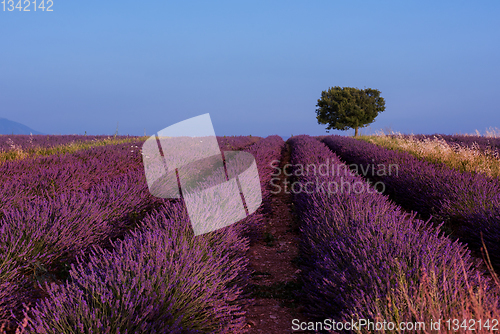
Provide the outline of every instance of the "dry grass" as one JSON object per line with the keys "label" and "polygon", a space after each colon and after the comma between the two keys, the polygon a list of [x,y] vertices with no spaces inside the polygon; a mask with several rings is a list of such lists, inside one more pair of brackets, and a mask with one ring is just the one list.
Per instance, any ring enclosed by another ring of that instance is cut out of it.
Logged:
{"label": "dry grass", "polygon": [[[492,267],[487,251],[483,259],[491,277],[486,280],[480,278],[481,273],[477,270],[476,277],[468,277],[463,261],[455,264],[461,267],[466,278],[466,287],[454,286],[453,282],[459,281],[456,277],[452,277],[444,271],[442,279],[438,278],[433,270],[427,272],[423,270],[421,283],[415,292],[411,290],[403,272],[397,274],[399,284],[397,289],[391,289],[385,300],[380,300],[380,302],[372,312],[378,316],[374,317],[373,322],[379,322],[390,321],[397,325],[401,322],[424,325],[417,330],[417,326],[409,332],[418,333],[497,333],[500,328],[500,280]],[[381,330],[376,332],[385,333],[404,333],[410,331],[400,331],[396,326],[396,330]],[[465,288],[467,292],[465,298],[458,297],[458,289]],[[374,333],[366,328],[356,331],[357,334]],[[440,322],[439,330],[433,329],[430,324]],[[490,326],[483,327],[487,319]],[[487,250],[483,242],[483,249]]]}
{"label": "dry grass", "polygon": [[489,138],[500,138],[500,129],[497,127],[490,127],[486,129],[484,135],[480,135],[482,134],[476,129],[475,133],[470,134],[466,133],[465,134],[461,134],[459,135],[470,136],[480,137],[483,136]]}
{"label": "dry grass", "polygon": [[[424,324],[420,329],[415,328],[410,332],[423,333],[469,333],[474,331],[480,333],[497,333],[500,325],[496,321],[500,320],[500,309],[498,303],[498,292],[497,288],[487,283],[482,283],[477,286],[467,285],[467,298],[461,299],[456,296],[454,291],[447,289],[443,290],[438,278],[433,271],[424,275],[417,292],[410,291],[404,281],[400,281],[400,288],[387,296],[386,303],[380,303],[380,308],[376,309],[378,315],[373,321],[378,322],[391,321],[398,325],[401,321]],[[405,331],[393,330],[379,331],[383,333],[401,333]],[[431,327],[431,323],[440,322],[439,330]],[[490,325],[497,325],[493,327],[479,327],[485,324],[488,319]],[[444,277],[440,280],[448,280],[453,281],[453,277]],[[444,297],[447,308],[442,309],[443,301]],[[361,331],[357,333],[371,333],[372,331]]]}
{"label": "dry grass", "polygon": [[[491,177],[500,178],[500,158],[497,151],[481,151],[478,146],[466,147],[455,144],[449,144],[443,139],[436,137],[419,140],[412,135],[408,136],[404,136],[398,133],[387,134],[380,132],[373,136],[362,136],[360,139],[391,149],[401,151],[405,151],[419,158],[434,163],[442,163],[461,172],[468,172],[483,173]],[[492,130],[489,135],[496,134]]]}

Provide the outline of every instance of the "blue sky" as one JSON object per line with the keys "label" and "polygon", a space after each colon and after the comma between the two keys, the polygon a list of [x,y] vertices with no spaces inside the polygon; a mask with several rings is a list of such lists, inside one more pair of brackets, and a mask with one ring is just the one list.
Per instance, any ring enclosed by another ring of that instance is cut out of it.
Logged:
{"label": "blue sky", "polygon": [[483,131],[489,126],[500,127],[500,19],[500,1],[321,1],[71,1],[53,0],[53,12],[9,12],[0,7],[0,116],[18,122],[45,133],[113,134],[118,126],[119,134],[149,135],[177,122],[209,112],[217,135],[258,135],[325,134],[325,126],[316,123],[315,106],[322,91],[334,86],[367,87],[379,89],[386,101],[386,109],[371,126],[371,130],[391,128],[396,131],[420,133],[449,133]]}

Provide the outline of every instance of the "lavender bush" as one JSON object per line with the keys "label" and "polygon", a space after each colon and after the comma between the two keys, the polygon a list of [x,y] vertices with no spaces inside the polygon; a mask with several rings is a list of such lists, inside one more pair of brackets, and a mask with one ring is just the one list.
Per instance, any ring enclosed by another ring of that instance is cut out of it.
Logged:
{"label": "lavender bush", "polygon": [[[467,317],[478,319],[494,318],[500,315],[498,290],[476,269],[477,263],[462,244],[452,241],[440,233],[439,229],[407,213],[371,188],[366,187],[364,192],[345,191],[329,192],[315,191],[308,193],[303,191],[294,193],[294,202],[302,222],[301,231],[302,275],[304,286],[301,296],[306,303],[306,313],[311,317],[319,319],[332,318],[348,322],[352,319],[371,319],[375,321],[423,321],[429,324],[430,320]],[[329,159],[330,163],[338,165],[343,163],[324,144],[308,136],[295,136],[289,139],[292,149],[291,163],[295,166],[311,164],[318,166]],[[308,182],[339,182],[366,184],[362,178],[348,172],[340,175],[307,175],[296,172],[294,181],[304,184]],[[367,333],[372,332],[365,329],[357,332]]]}
{"label": "lavender bush", "polygon": [[[262,190],[262,205],[256,213],[262,215],[272,209],[271,198],[271,181],[274,170],[272,166],[272,162],[280,159],[281,153],[285,146],[285,143],[280,136],[272,135],[274,136],[269,136],[262,140],[242,150],[250,153],[254,156],[259,174],[261,188]],[[260,237],[262,233],[262,220],[254,220],[255,224],[249,229],[248,235],[253,242]]]}
{"label": "lavender bush", "polygon": [[[212,247],[205,237],[194,238],[182,207],[178,207],[170,220],[164,212],[154,212],[145,220],[141,229],[133,232],[125,240],[114,243],[113,252],[96,247],[91,254],[89,263],[80,261],[70,271],[71,280],[62,286],[52,284],[48,289],[49,296],[31,310],[26,331],[30,333],[140,333],[186,333],[239,332],[243,327],[241,310],[234,303],[240,293],[240,288],[234,285],[239,273],[246,266],[246,260],[240,256],[237,260],[225,247]],[[245,243],[240,242],[238,249],[245,251]],[[236,238],[233,234],[227,238]]]}
{"label": "lavender bush", "polygon": [[217,140],[221,149],[226,151],[233,150],[239,150],[243,148],[251,145],[261,140],[261,137],[239,136],[217,136]]}
{"label": "lavender bush", "polygon": [[[131,213],[138,213],[151,207],[155,200],[150,195],[144,182],[137,183],[138,175],[133,173],[111,181],[93,189],[89,192],[62,194],[53,198],[45,199],[39,197],[23,202],[22,208],[14,208],[4,211],[4,216],[0,221],[0,231],[2,238],[0,245],[4,259],[8,260],[8,266],[0,266],[0,281],[18,285],[20,293],[16,295],[15,302],[9,301],[8,303],[13,311],[18,314],[23,302],[27,303],[41,293],[39,285],[48,280],[54,282],[65,268],[65,263],[71,262],[75,255],[86,251],[91,245],[103,245],[126,227]],[[24,280],[29,281],[29,285],[19,284]],[[1,321],[10,321],[3,317]]]}
{"label": "lavender bush", "polygon": [[363,167],[394,164],[398,166],[398,175],[378,175],[372,172],[368,175],[371,179],[380,181],[384,183],[388,194],[398,203],[406,209],[416,211],[426,218],[433,217],[433,221],[437,223],[444,221],[447,232],[467,243],[472,250],[479,252],[482,246],[481,235],[483,235],[486,247],[496,269],[500,268],[500,184],[495,180],[484,175],[465,172],[461,173],[445,166],[422,161],[404,152],[397,152],[380,147],[376,145],[341,136],[328,136],[322,141],[349,163],[356,164]]}
{"label": "lavender bush", "polygon": [[[27,325],[25,332],[47,333],[78,332],[118,333],[208,332],[225,333],[244,332],[244,318],[240,308],[242,288],[248,278],[247,259],[243,257],[248,248],[248,240],[242,236],[253,226],[257,226],[262,218],[259,213],[248,216],[244,221],[194,238],[185,207],[181,204],[168,203],[160,210],[154,211],[143,220],[140,228],[129,235],[122,241],[114,241],[112,251],[95,246],[88,260],[79,259],[70,272],[70,280],[62,285],[52,284],[47,287],[48,297],[26,312]],[[265,143],[251,149],[258,158],[257,165],[266,166],[284,144],[280,137],[272,137],[259,141]]]}

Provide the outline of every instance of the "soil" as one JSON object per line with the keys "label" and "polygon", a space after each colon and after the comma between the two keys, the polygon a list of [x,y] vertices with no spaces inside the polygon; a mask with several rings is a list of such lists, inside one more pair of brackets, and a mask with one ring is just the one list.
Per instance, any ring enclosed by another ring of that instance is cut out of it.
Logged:
{"label": "soil", "polygon": [[[298,246],[299,242],[298,224],[293,214],[293,207],[291,195],[284,192],[276,194],[271,194],[270,200],[268,204],[269,210],[267,214],[262,236],[250,246],[248,253],[250,261],[250,268],[254,270],[249,288],[254,301],[245,307],[248,329],[248,333],[263,333],[267,334],[282,333],[311,333],[311,331],[292,331],[292,320],[297,319],[302,322],[307,320],[301,313],[301,302],[297,298],[296,294],[302,286],[299,277],[300,271],[296,265],[299,254]],[[281,168],[291,160],[288,144],[282,153]],[[284,181],[283,172],[279,177]]]}

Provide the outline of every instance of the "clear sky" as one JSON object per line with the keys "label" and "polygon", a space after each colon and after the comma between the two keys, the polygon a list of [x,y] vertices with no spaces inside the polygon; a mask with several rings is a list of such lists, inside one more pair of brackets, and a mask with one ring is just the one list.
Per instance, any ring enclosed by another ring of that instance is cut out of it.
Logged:
{"label": "clear sky", "polygon": [[350,0],[272,1],[201,1],[53,0],[52,12],[33,11],[33,4],[30,12],[9,11],[8,0],[5,11],[0,7],[0,116],[26,125],[42,133],[113,134],[118,126],[119,134],[149,135],[177,122],[209,112],[217,135],[270,135],[325,134],[325,126],[316,123],[315,107],[322,91],[334,86],[366,87],[379,89],[386,101],[386,109],[371,126],[372,130],[390,128],[396,131],[420,133],[448,133],[482,131],[491,126],[500,128],[500,0],[459,1],[362,1]]}

